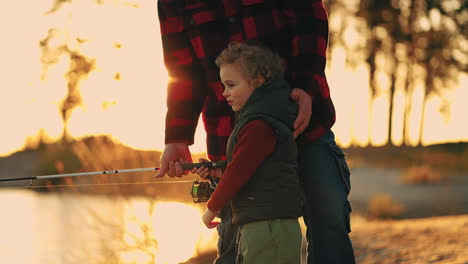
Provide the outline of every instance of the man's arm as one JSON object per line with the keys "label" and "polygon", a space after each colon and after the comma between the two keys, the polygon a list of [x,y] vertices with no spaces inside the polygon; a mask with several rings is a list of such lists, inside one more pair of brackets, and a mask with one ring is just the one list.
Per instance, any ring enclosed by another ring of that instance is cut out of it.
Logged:
{"label": "man's arm", "polygon": [[310,0],[295,0],[297,1],[284,0],[283,6],[284,6],[283,12],[285,16],[290,29],[293,34],[292,42],[291,59],[287,69],[291,72],[292,81],[291,86],[294,88],[300,88],[304,90],[311,96],[313,100],[316,95],[324,92],[325,88],[328,92],[328,85],[325,77],[326,55],[329,29],[328,26],[328,17],[322,1]]}
{"label": "man's arm", "polygon": [[212,212],[216,212],[225,206],[251,178],[257,169],[274,150],[278,136],[268,124],[261,120],[254,120],[246,125],[239,133],[237,143],[233,150],[232,158],[225,170],[221,179],[207,204],[207,208]]}
{"label": "man's arm", "polygon": [[191,157],[188,145],[193,144],[195,131],[205,96],[207,88],[200,84],[201,70],[194,55],[190,42],[184,31],[184,22],[182,17],[174,0],[162,0],[158,2],[158,15],[160,23],[160,27],[165,65],[168,71],[170,78],[168,86],[167,108],[165,134],[165,140],[166,146],[161,158],[161,169],[155,177],[161,177],[167,173],[171,177],[175,176],[180,177],[183,173],[182,168],[176,162],[191,162]]}
{"label": "man's arm", "polygon": [[[293,33],[292,44],[292,48],[290,56],[289,69],[292,79],[291,84],[294,89],[290,97],[299,104],[299,114],[294,124],[294,136],[297,137],[308,125],[312,111],[313,102],[315,98],[320,97],[330,98],[329,89],[325,75],[326,53],[328,38],[328,17],[322,1],[310,0],[302,0],[292,1],[286,0],[282,3],[284,7],[283,11],[290,29]],[[302,89],[305,93],[300,92],[297,88]]]}
{"label": "man's arm", "polygon": [[207,91],[207,86],[202,84],[203,78],[203,71],[195,55],[185,30],[184,20],[180,12],[180,7],[176,4],[177,0],[162,0],[158,2],[158,14],[159,18],[164,58],[164,62],[169,74],[170,78],[168,85],[167,102],[168,108],[166,118],[165,140],[166,144],[171,143],[185,143],[189,145],[193,144],[195,131],[199,117]]}

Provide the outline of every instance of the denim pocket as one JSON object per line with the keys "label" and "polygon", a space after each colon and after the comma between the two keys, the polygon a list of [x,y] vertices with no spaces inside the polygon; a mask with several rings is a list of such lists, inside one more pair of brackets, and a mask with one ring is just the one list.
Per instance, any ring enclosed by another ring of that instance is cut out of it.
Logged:
{"label": "denim pocket", "polygon": [[339,147],[333,142],[334,143],[329,143],[330,147],[333,152],[338,165],[341,177],[345,190],[346,197],[345,202],[345,225],[348,233],[351,232],[350,219],[350,214],[352,210],[350,203],[347,197],[349,194],[351,189],[350,174],[350,170],[348,166],[346,161],[345,154],[340,147]]}
{"label": "denim pocket", "polygon": [[351,188],[350,177],[350,170],[348,166],[345,158],[345,154],[340,147],[339,147],[334,143],[329,143],[331,150],[334,152],[337,163],[339,167],[340,172],[343,183],[345,186],[347,196],[349,193]]}

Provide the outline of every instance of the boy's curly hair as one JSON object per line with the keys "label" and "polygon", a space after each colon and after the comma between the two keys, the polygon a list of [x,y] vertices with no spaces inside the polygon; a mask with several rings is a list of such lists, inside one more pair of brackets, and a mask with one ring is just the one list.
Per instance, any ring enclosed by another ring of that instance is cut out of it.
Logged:
{"label": "boy's curly hair", "polygon": [[227,48],[225,48],[215,60],[216,65],[219,67],[224,64],[229,64],[238,62],[243,69],[248,78],[252,80],[256,78],[260,75],[267,80],[283,78],[285,69],[284,60],[277,54],[271,50],[257,43],[250,43],[240,42],[238,43],[230,43]]}

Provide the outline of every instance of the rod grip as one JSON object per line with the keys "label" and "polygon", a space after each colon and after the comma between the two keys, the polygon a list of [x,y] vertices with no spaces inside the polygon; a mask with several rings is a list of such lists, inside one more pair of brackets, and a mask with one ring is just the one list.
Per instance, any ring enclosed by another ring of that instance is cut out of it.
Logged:
{"label": "rod grip", "polygon": [[218,161],[216,162],[209,162],[193,163],[189,163],[181,164],[182,168],[185,170],[190,170],[194,168],[204,167],[212,169],[218,168],[222,168],[223,169],[226,167],[227,163],[226,161]]}
{"label": "rod grip", "polygon": [[0,182],[12,181],[25,180],[34,180],[38,178],[36,177],[26,177],[24,178],[12,178],[0,179]]}

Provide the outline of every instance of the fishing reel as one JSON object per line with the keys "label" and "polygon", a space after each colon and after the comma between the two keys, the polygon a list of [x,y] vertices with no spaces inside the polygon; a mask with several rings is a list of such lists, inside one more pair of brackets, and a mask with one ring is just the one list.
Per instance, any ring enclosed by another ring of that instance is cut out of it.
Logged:
{"label": "fishing reel", "polygon": [[192,186],[191,191],[192,198],[194,203],[198,203],[207,202],[216,188],[217,184],[216,180],[211,177],[209,177],[209,181],[200,181],[195,179],[193,182]]}
{"label": "fishing reel", "polygon": [[[200,180],[195,179],[192,184],[191,193],[194,204],[195,203],[207,202],[216,188],[218,182],[219,181],[211,177],[208,177],[208,181]],[[182,168],[185,170],[190,170],[196,167],[204,167],[212,169],[219,168],[225,168],[227,163],[226,161],[217,161],[219,162],[214,162],[192,163],[182,164]]]}

